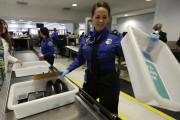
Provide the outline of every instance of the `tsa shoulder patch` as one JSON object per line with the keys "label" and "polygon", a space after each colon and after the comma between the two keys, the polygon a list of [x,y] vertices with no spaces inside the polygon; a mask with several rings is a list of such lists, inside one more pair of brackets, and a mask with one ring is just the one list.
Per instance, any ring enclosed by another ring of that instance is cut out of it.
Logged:
{"label": "tsa shoulder patch", "polygon": [[52,46],[53,44],[50,40],[48,43],[48,46]]}
{"label": "tsa shoulder patch", "polygon": [[119,30],[114,30],[110,33],[117,36],[119,36],[121,34],[117,31]]}

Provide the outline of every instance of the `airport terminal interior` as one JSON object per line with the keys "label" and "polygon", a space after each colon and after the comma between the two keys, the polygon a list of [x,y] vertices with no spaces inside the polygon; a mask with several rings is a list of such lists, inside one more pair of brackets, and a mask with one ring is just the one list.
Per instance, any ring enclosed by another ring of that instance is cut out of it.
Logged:
{"label": "airport terminal interior", "polygon": [[[121,44],[124,55],[115,54],[115,67],[120,83],[118,114],[113,113],[107,109],[101,104],[99,99],[94,99],[83,90],[83,85],[86,81],[85,71],[92,70],[88,67],[88,61],[81,66],[62,77],[61,71],[67,69],[72,62],[77,61],[76,57],[82,53],[82,49],[87,49],[81,46],[85,40],[87,45],[89,39],[89,32],[95,30],[95,26],[92,19],[91,12],[92,6],[101,0],[48,0],[0,0],[0,19],[4,20],[7,24],[8,37],[12,45],[12,49],[8,51],[10,55],[22,61],[22,65],[8,60],[7,71],[4,78],[0,76],[3,82],[0,85],[0,120],[14,120],[18,119],[27,120],[115,120],[180,120],[180,93],[179,95],[180,85],[180,36],[179,25],[180,13],[179,0],[102,0],[111,6],[111,15],[106,27],[111,31],[117,30],[115,32],[111,32],[115,37],[122,36]],[[54,65],[51,65],[46,58],[41,56],[40,54],[44,48],[44,40],[53,40],[47,43],[50,47],[53,46]],[[49,39],[43,38],[41,28],[47,28]],[[153,41],[149,33],[158,34],[158,41]],[[108,38],[104,43],[111,46],[112,38]],[[161,25],[161,30],[157,31],[154,27],[156,25]],[[0,60],[0,69],[2,73],[2,64]],[[2,34],[2,28],[0,23],[0,34]],[[54,37],[54,31],[56,31],[57,38]],[[57,93],[52,93],[53,89]],[[165,38],[161,37],[165,34]],[[59,92],[56,91],[58,88]]]}

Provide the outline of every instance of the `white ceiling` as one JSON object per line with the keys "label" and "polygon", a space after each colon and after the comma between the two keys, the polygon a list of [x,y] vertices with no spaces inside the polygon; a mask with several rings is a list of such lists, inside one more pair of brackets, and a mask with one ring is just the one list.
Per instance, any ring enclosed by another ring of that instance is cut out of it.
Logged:
{"label": "white ceiling", "polygon": [[[98,0],[19,0],[22,1],[26,1],[29,3],[26,5],[31,6],[43,8],[52,8],[61,9],[65,7],[72,8],[71,10],[84,11],[90,12],[92,7]],[[153,0],[146,2],[146,0],[102,0],[108,3],[111,7],[112,11],[111,13],[112,15],[126,12],[131,11],[142,9],[152,8],[156,8],[155,7],[156,0]],[[16,4],[17,0],[0,0],[0,3]],[[73,2],[74,3],[77,3],[78,6],[76,7],[72,7]]]}
{"label": "white ceiling", "polygon": [[[52,9],[56,9],[61,10],[65,7],[71,8],[70,12],[71,11],[75,11],[79,13],[84,12],[86,12],[90,14],[92,6],[100,0],[18,0],[19,1],[27,1],[28,4],[26,5],[19,5],[22,6],[35,7],[39,8]],[[137,11],[147,11],[147,9],[151,9],[154,10],[155,8],[156,0],[152,0],[147,2],[146,0],[102,0],[108,3],[109,3],[111,9],[111,13],[112,15],[123,14],[131,12],[131,13]],[[17,0],[5,0],[0,0],[0,4],[6,4],[13,5],[17,5]],[[74,3],[77,3],[77,7],[72,7],[73,2]],[[141,14],[144,12],[141,12],[137,14]]]}

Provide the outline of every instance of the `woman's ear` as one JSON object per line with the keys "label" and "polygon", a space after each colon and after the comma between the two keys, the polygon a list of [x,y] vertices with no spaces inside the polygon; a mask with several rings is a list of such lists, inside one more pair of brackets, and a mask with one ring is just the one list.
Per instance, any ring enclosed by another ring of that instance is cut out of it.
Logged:
{"label": "woman's ear", "polygon": [[111,18],[111,16],[108,16],[108,22],[110,22]]}
{"label": "woman's ear", "polygon": [[91,20],[93,19],[93,15],[90,16]]}

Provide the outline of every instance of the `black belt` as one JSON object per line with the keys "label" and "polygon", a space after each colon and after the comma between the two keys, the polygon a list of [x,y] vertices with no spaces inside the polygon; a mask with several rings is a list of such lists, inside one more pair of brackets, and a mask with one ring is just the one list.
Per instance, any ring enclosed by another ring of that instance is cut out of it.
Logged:
{"label": "black belt", "polygon": [[[97,73],[101,73],[99,74],[103,73],[116,72],[116,69],[115,68],[111,68],[109,69],[97,70]],[[86,69],[91,73],[93,73],[93,70],[90,68]]]}

